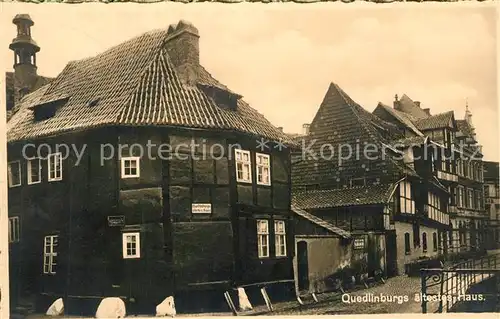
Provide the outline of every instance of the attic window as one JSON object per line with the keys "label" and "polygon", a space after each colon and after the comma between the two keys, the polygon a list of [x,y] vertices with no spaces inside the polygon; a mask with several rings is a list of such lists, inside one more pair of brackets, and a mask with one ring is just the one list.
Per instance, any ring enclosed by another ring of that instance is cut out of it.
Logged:
{"label": "attic window", "polygon": [[88,108],[89,107],[93,107],[97,105],[99,103],[100,99],[101,98],[96,98],[91,100],[87,103]]}
{"label": "attic window", "polygon": [[53,117],[56,113],[57,109],[58,109],[65,104],[68,100],[69,99],[66,98],[62,99],[56,100],[41,104],[36,105],[30,108],[32,109],[34,113],[34,117],[35,121],[41,121],[46,120]]}
{"label": "attic window", "polygon": [[207,95],[220,107],[232,110],[237,110],[237,103],[240,97],[240,96],[219,88],[210,86],[201,85],[199,86],[203,91]]}

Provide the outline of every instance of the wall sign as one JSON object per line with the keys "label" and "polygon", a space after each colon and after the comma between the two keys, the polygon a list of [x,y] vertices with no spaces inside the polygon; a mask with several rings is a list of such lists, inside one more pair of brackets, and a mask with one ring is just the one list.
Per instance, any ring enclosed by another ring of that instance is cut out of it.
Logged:
{"label": "wall sign", "polygon": [[113,227],[121,227],[125,226],[125,216],[121,215],[117,215],[119,216],[108,216],[108,226]]}
{"label": "wall sign", "polygon": [[211,204],[207,204],[195,203],[197,204],[192,204],[192,213],[195,214],[211,214]]}

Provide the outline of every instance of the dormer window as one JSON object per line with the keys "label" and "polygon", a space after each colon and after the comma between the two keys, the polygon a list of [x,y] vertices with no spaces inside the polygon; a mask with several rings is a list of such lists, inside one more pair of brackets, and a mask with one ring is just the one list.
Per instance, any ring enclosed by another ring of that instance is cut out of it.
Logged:
{"label": "dormer window", "polygon": [[34,113],[34,117],[35,121],[43,121],[52,118],[56,113],[57,109],[64,105],[68,100],[68,98],[64,98],[56,100],[36,105],[30,108],[32,109]]}
{"label": "dormer window", "polygon": [[221,88],[213,86],[205,85],[198,85],[203,91],[204,93],[214,100],[214,101],[218,106],[232,110],[236,110],[238,101],[241,96]]}

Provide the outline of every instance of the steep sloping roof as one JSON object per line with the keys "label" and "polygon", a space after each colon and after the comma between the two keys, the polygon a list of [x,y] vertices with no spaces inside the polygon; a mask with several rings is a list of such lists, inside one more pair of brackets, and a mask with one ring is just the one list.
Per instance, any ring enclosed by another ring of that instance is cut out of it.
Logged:
{"label": "steep sloping roof", "polygon": [[470,137],[474,137],[474,130],[472,126],[465,120],[456,120],[456,123],[458,131],[464,136]]}
{"label": "steep sloping roof", "polygon": [[[309,148],[302,153],[310,156],[309,149],[314,156],[303,158],[293,166],[292,178],[296,186],[315,184],[322,184],[321,188],[334,189],[352,177],[375,176],[385,175],[390,179],[396,179],[402,174],[415,174],[413,169],[407,166],[401,161],[397,161],[391,156],[386,156],[382,154],[385,150],[383,145],[390,145],[393,140],[402,137],[401,131],[393,124],[385,121],[367,111],[348,96],[337,84],[331,83],[319,108],[310,126],[309,135],[305,136],[303,145]],[[370,158],[364,155],[363,151],[364,145],[375,145],[378,159],[374,159],[374,152]],[[341,155],[346,157],[348,146],[350,146],[353,154],[347,158],[342,158],[342,163],[338,163]]]}
{"label": "steep sloping roof", "polygon": [[304,210],[292,205],[291,209],[294,213],[315,224],[316,225],[321,227],[332,233],[344,238],[348,239],[351,238],[351,233],[335,226],[332,224],[314,215],[309,213]]}
{"label": "steep sloping roof", "polygon": [[398,110],[399,110],[406,113],[411,115],[412,116],[417,119],[421,119],[429,117],[429,114],[428,114],[422,109],[410,98],[405,94],[403,94],[403,95],[398,101]]}
{"label": "steep sloping roof", "polygon": [[448,111],[448,112],[437,114],[424,119],[420,119],[415,122],[415,126],[420,130],[430,130],[449,127],[454,127],[454,111]]}
{"label": "steep sloping roof", "polygon": [[[70,62],[61,73],[49,86],[37,101],[23,101],[19,111],[8,125],[8,140],[12,141],[51,135],[73,130],[85,129],[107,125],[157,125],[228,130],[260,136],[277,141],[290,142],[288,136],[275,127],[260,114],[241,99],[238,100],[236,110],[229,109],[208,96],[201,86],[212,86],[232,94],[227,87],[216,80],[201,66],[196,68],[197,85],[187,85],[182,82],[164,46],[165,42],[168,37],[167,30],[155,30],[147,33],[116,46],[96,56],[78,61]],[[39,104],[50,103],[63,98],[69,98],[66,104],[58,109],[53,117],[43,121],[34,121],[34,114],[29,108]]]}
{"label": "steep sloping roof", "polygon": [[417,135],[419,136],[423,136],[423,133],[419,131],[417,127],[414,125],[412,121],[416,119],[412,117],[412,116],[408,114],[394,109],[380,102],[379,102],[377,106],[373,112],[373,114],[380,117],[382,112],[386,112],[390,115]]}
{"label": "steep sloping roof", "polygon": [[370,185],[370,186],[328,190],[317,190],[297,192],[293,193],[291,204],[302,209],[315,209],[339,207],[357,205],[367,205],[384,204],[388,201],[393,185]]}
{"label": "steep sloping roof", "polygon": [[[5,76],[6,98],[6,102],[7,110],[9,110],[7,114],[7,120],[9,120],[12,115],[17,112],[18,106],[15,105],[16,101],[16,90],[19,90],[15,86],[14,72],[6,72]],[[37,76],[36,80],[34,84],[30,89],[31,93],[36,90],[53,80],[53,78],[42,76]]]}

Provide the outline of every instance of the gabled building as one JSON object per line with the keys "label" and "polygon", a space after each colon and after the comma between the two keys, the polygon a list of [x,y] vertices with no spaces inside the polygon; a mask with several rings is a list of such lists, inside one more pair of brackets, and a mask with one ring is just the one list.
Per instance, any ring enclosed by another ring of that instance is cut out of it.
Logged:
{"label": "gabled building", "polygon": [[[209,300],[213,303],[224,302],[223,292],[228,289],[250,285],[293,284],[293,234],[290,193],[290,139],[245,102],[242,97],[218,81],[200,64],[199,32],[190,22],[181,21],[165,30],[150,31],[87,59],[70,62],[54,80],[22,98],[16,106],[18,110],[7,123],[9,187],[10,261],[12,301],[29,294],[37,294],[43,311],[49,303],[60,297],[64,298],[66,314],[93,313],[101,298],[118,295],[126,301],[128,313],[154,313],[155,306],[168,296],[190,296],[179,301],[178,306]],[[197,298],[196,293],[215,292],[215,299]]]}
{"label": "gabled building", "polygon": [[451,196],[448,202],[448,208],[452,230],[447,236],[449,253],[460,253],[484,248],[485,239],[483,235],[485,231],[487,217],[485,213],[483,189],[483,169],[481,147],[477,141],[471,119],[472,115],[467,106],[464,120],[456,120],[452,111],[431,115],[429,108],[422,109],[420,103],[412,101],[408,96],[404,95],[399,100],[396,95],[393,108],[380,103],[373,113],[378,116],[397,125],[404,131],[407,138],[405,142],[414,148],[423,146],[423,137],[428,139],[433,147],[429,149],[433,156],[435,171],[435,176],[447,189]]}
{"label": "gabled building", "polygon": [[[365,264],[360,271],[371,274],[380,269],[388,275],[402,274],[410,264],[424,257],[434,257],[446,251],[443,234],[449,230],[449,219],[447,208],[449,194],[445,186],[434,176],[433,159],[414,161],[415,154],[423,152],[422,147],[414,148],[402,142],[400,147],[393,146],[395,142],[415,138],[421,140],[423,145],[430,143],[413,125],[406,127],[393,123],[367,111],[353,100],[336,84],[332,82],[309,128],[309,134],[302,139],[302,152],[294,155],[294,164],[292,169],[293,201],[294,206],[352,233],[352,246],[363,247]],[[387,116],[398,116],[399,112]]]}

